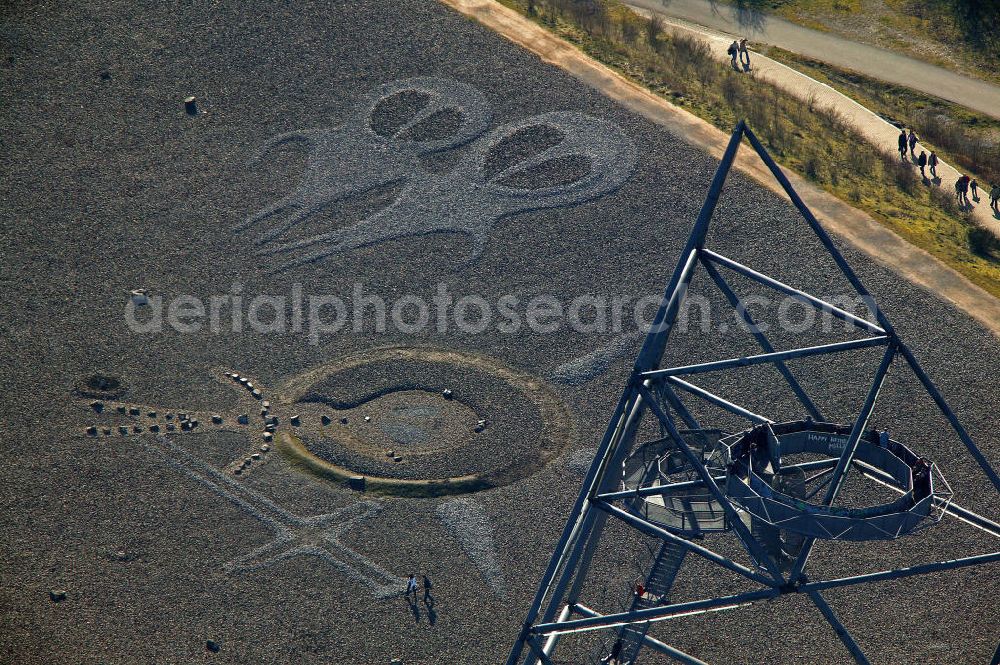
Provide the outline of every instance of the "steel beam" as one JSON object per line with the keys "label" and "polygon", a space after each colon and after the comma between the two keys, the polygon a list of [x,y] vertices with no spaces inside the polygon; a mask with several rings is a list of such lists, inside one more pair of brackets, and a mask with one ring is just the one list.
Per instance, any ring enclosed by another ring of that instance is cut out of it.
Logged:
{"label": "steel beam", "polygon": [[1000,492],[1000,477],[973,441],[953,412],[930,378],[922,368],[910,349],[906,345],[900,344],[900,350],[906,361],[923,385],[951,426],[994,487]]}
{"label": "steel beam", "polygon": [[[692,452],[677,430],[672,420],[660,407],[654,400],[649,400],[649,407],[668,431],[679,449],[687,458],[693,469],[705,483],[706,487],[715,499],[723,508],[735,532],[753,558],[759,563],[763,563],[776,583],[783,584],[785,581],[777,564],[753,536],[748,528],[743,522],[730,500],[722,491],[705,468],[702,460]],[[648,395],[648,390],[643,387],[639,390]]]}
{"label": "steel beam", "polygon": [[743,131],[754,149],[782,187],[792,202],[809,225],[824,247],[834,260],[840,270],[860,295],[875,306],[873,313],[883,332],[892,337],[897,337],[891,324],[875,303],[874,299],[837,248],[829,235],[802,200],[792,186],[783,172],[766,150],[754,133],[747,127]]}
{"label": "steel beam", "polygon": [[701,253],[714,263],[724,266],[752,280],[781,292],[799,301],[812,306],[820,311],[828,312],[834,316],[870,333],[881,335],[888,334],[883,328],[864,319],[856,316],[834,305],[754,270],[729,258],[704,248]]}
{"label": "steel beam", "polygon": [[[737,312],[762,349],[767,353],[773,352],[774,348],[767,337],[760,329],[750,313],[730,286],[713,265],[702,257],[699,258],[706,271],[726,298]],[[814,403],[785,364],[779,361],[775,363],[776,369],[780,372],[799,401],[813,418],[819,421],[825,420],[819,409]]]}
{"label": "steel beam", "polygon": [[676,544],[718,565],[766,586],[775,586],[775,582],[751,569],[690,541],[674,534],[661,527],[606,502],[595,502],[595,506],[635,528],[648,534]]}
{"label": "steel beam", "polygon": [[681,616],[689,616],[747,605],[757,601],[770,599],[782,595],[778,589],[768,589],[721,597],[667,605],[601,616],[570,620],[560,623],[539,624],[530,631],[536,635],[546,635],[558,632],[563,634],[616,627],[634,623],[657,622]]}
{"label": "steel beam", "polygon": [[799,591],[807,592],[874,582],[897,579],[977,565],[992,563],[1000,561],[1000,551],[991,553],[951,560],[918,565],[903,568],[829,580],[803,583],[797,586]]}
{"label": "steel beam", "polygon": [[[871,385],[864,404],[856,420],[844,450],[831,477],[828,489],[823,502],[827,506],[831,506],[839,493],[865,428],[874,408],[896,351],[895,344],[890,344],[885,353]],[[795,584],[801,576],[816,539],[812,537],[806,538],[789,575],[789,582]]]}
{"label": "steel beam", "polygon": [[784,361],[818,355],[829,354],[862,349],[878,346],[886,346],[889,342],[889,338],[885,336],[881,336],[858,340],[854,340],[789,350],[728,359],[723,360],[649,371],[642,374],[644,378],[652,379],[675,376],[696,374]]}
{"label": "steel beam", "polygon": [[774,422],[767,418],[752,412],[706,390],[676,377],[667,377],[666,381],[692,394],[708,401],[723,409],[759,424],[769,423]]}
{"label": "steel beam", "polygon": [[737,125],[731,137],[715,174],[709,190],[693,229],[681,254],[682,260],[678,264],[665,290],[661,305],[654,319],[653,324],[636,361],[635,368],[640,372],[650,369],[658,364],[663,355],[672,322],[667,323],[667,306],[671,296],[675,294],[680,283],[684,259],[698,253],[704,245],[704,240],[709,228],[711,219],[746,129],[745,122],[741,120]]}
{"label": "steel beam", "polygon": [[[598,480],[598,473],[615,440],[615,435],[624,418],[627,407],[637,396],[634,384],[630,383],[623,392],[615,411],[610,420],[604,436],[568,518],[566,524],[523,622],[521,630],[508,655],[507,665],[517,665],[524,650],[530,631],[561,567],[572,554],[589,515],[591,491]],[[551,604],[558,605],[561,599],[550,599]]]}
{"label": "steel beam", "polygon": [[808,594],[823,615],[831,625],[854,659],[860,665],[870,665],[869,661],[846,628],[838,619],[830,606],[818,591],[809,591]]}
{"label": "steel beam", "polygon": [[[641,640],[645,646],[657,651],[665,654],[678,661],[687,665],[709,665],[703,661],[693,656],[692,656],[648,635],[643,635]],[[586,617],[599,617],[603,615],[590,608],[579,604],[574,605],[574,612]]]}

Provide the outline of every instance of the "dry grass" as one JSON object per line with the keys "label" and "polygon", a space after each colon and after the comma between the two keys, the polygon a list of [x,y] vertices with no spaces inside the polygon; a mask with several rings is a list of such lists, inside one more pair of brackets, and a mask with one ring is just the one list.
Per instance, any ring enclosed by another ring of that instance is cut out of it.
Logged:
{"label": "dry grass", "polygon": [[[706,43],[690,37],[669,35],[615,0],[534,0],[539,21],[592,56],[637,83],[679,105],[727,132],[741,119],[745,118],[769,151],[786,167],[797,171],[821,187],[871,214],[874,218],[914,244],[925,249],[995,295],[1000,296],[1000,264],[992,254],[974,253],[970,248],[970,231],[975,225],[953,203],[945,205],[938,188],[923,186],[914,167],[902,163],[896,155],[883,155],[878,148],[861,140],[839,113],[802,101],[749,73],[738,72],[714,60]],[[527,0],[502,0],[506,4],[525,14]]]}

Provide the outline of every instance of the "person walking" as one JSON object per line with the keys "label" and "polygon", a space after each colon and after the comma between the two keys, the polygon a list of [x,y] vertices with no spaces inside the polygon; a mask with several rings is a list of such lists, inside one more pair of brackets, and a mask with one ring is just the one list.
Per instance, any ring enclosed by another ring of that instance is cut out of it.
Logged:
{"label": "person walking", "polygon": [[917,159],[917,163],[919,167],[922,178],[926,179],[925,169],[927,162],[927,157],[926,152],[922,150],[919,155]]}
{"label": "person walking", "polygon": [[738,41],[734,40],[727,49],[727,53],[731,56],[731,65],[733,68],[738,70],[737,61],[739,50],[739,46]]}
{"label": "person walking", "polygon": [[743,38],[739,43],[738,49],[739,51],[739,58],[740,62],[743,66],[745,71],[749,71],[750,67],[750,61],[747,38]]}
{"label": "person walking", "polygon": [[928,164],[931,175],[933,178],[937,178],[936,168],[938,164],[938,158],[935,152],[932,150],[928,159]]}
{"label": "person walking", "polygon": [[961,206],[968,206],[969,204],[967,193],[968,191],[968,176],[963,174],[956,180],[955,188],[958,201]]}
{"label": "person walking", "polygon": [[918,142],[918,138],[915,133],[911,127],[908,138],[908,142],[909,150],[911,157],[916,157],[915,152],[915,148]]}
{"label": "person walking", "polygon": [[977,180],[974,177],[971,181],[970,186],[973,201],[978,202],[979,200],[979,188]]}
{"label": "person walking", "polygon": [[900,134],[898,138],[898,151],[900,155],[902,162],[906,160],[907,149],[908,143],[907,135],[905,129],[903,129]]}
{"label": "person walking", "polygon": [[1000,214],[1000,192],[1000,185],[992,182],[990,194],[991,208],[995,213]]}
{"label": "person walking", "polygon": [[411,573],[408,578],[404,595],[408,600],[411,592],[413,596],[413,603],[416,603],[417,599],[417,593],[418,587],[415,575]]}
{"label": "person walking", "polygon": [[432,594],[431,596],[432,583],[426,574],[422,574],[422,580],[424,593],[423,594],[423,602],[429,605],[433,604],[434,600]]}

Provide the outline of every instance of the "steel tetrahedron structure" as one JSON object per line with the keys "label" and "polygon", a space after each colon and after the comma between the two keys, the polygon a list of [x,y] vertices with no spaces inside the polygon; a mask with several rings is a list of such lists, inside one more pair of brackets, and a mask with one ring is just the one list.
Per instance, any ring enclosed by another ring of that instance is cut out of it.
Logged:
{"label": "steel tetrahedron structure", "polygon": [[[806,575],[807,562],[817,540],[868,541],[897,539],[927,527],[948,515],[1000,540],[1000,523],[953,503],[951,488],[935,463],[872,425],[872,415],[891,365],[908,366],[994,489],[1000,494],[1000,479],[880,308],[872,308],[873,317],[858,316],[709,249],[705,243],[713,213],[736,155],[745,138],[767,166],[846,279],[861,298],[872,301],[867,290],[752,131],[741,121],[731,137],[703,206],[663,298],[506,663],[554,663],[561,639],[577,632],[604,631],[605,640],[590,662],[635,663],[642,649],[655,650],[683,663],[704,662],[648,634],[650,624],[678,617],[737,607],[790,594],[806,595],[826,619],[856,663],[870,662],[823,596],[825,590],[1000,561],[1000,551],[836,579],[818,580]],[[660,367],[693,274],[702,269],[738,314],[763,351],[759,354],[671,367]],[[777,352],[724,277],[729,271],[832,316],[860,332],[856,339]],[[785,363],[794,359],[855,352],[876,348],[882,355],[859,412],[844,424],[828,422]],[[647,573],[629,594],[624,611],[600,613],[582,597],[598,543],[609,520],[619,521],[656,543],[644,564]],[[691,383],[691,376],[759,365],[775,367],[792,391],[803,414],[800,420],[779,422]],[[700,557],[745,579],[752,589],[741,593],[672,603],[670,589],[687,555]],[[861,508],[839,506],[837,500],[849,471],[892,491],[894,500]],[[732,433],[700,424],[684,402],[697,398],[735,415],[747,427]],[[700,544],[714,531],[739,539],[748,565]],[[647,442],[639,432],[643,416],[653,421],[661,434]]]}

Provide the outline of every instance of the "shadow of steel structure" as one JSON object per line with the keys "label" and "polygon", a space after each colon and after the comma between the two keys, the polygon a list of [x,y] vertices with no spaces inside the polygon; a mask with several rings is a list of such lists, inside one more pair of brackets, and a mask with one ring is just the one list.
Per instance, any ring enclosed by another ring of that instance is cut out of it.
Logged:
{"label": "shadow of steel structure", "polygon": [[[879,446],[878,431],[865,431],[891,364],[901,359],[913,372],[995,489],[1000,493],[1000,479],[885,315],[873,306],[875,322],[854,315],[704,247],[714,210],[738,149],[745,137],[773,174],[847,280],[866,302],[873,303],[869,293],[752,131],[741,120],[732,135],[696,223],[666,289],[665,294],[552,557],[507,660],[507,665],[549,663],[562,635],[602,629],[624,635],[627,627],[747,605],[787,594],[805,594],[826,619],[857,663],[870,662],[822,595],[825,590],[1000,561],[1000,550],[992,553],[841,578],[813,581],[803,573],[817,536],[800,534],[796,551],[781,562],[752,531],[746,501],[751,492],[731,493],[733,458],[724,459],[728,466],[709,468],[704,455],[694,449],[680,428],[704,432],[679,398],[676,388],[744,418],[756,427],[770,428],[772,421],[680,378],[697,373],[771,363],[783,376],[808,415],[804,422],[822,421],[822,415],[785,364],[786,360],[884,346],[883,357],[854,423],[840,427],[839,455],[798,465],[797,471],[820,469],[827,477],[814,493],[826,486],[823,504],[811,504],[807,510],[824,518],[837,513],[833,505],[849,468],[902,494],[911,493],[911,508],[918,498],[932,504],[940,517],[947,514],[1000,539],[1000,524],[950,502],[950,494],[912,496],[915,484],[871,465],[872,454],[858,454],[859,446]],[[601,532],[609,516],[646,534],[677,545],[755,583],[758,588],[732,595],[678,603],[667,600],[655,606],[603,615],[582,603],[580,598]],[[698,266],[703,268],[741,316],[763,350],[763,354],[665,369],[659,367],[687,287]],[[776,352],[739,301],[719,269],[732,271],[849,323],[871,336],[861,340]],[[727,518],[727,527],[739,540],[756,566],[748,567],[692,541],[693,533],[649,518],[648,514],[630,509],[642,497],[667,496],[679,486],[699,488]],[[636,443],[639,418],[648,413],[686,461],[692,480],[672,484],[657,482],[641,487],[624,482],[623,466]],[[703,662],[638,630],[631,631],[644,646],[686,663]],[[882,447],[902,448],[884,437]]]}

